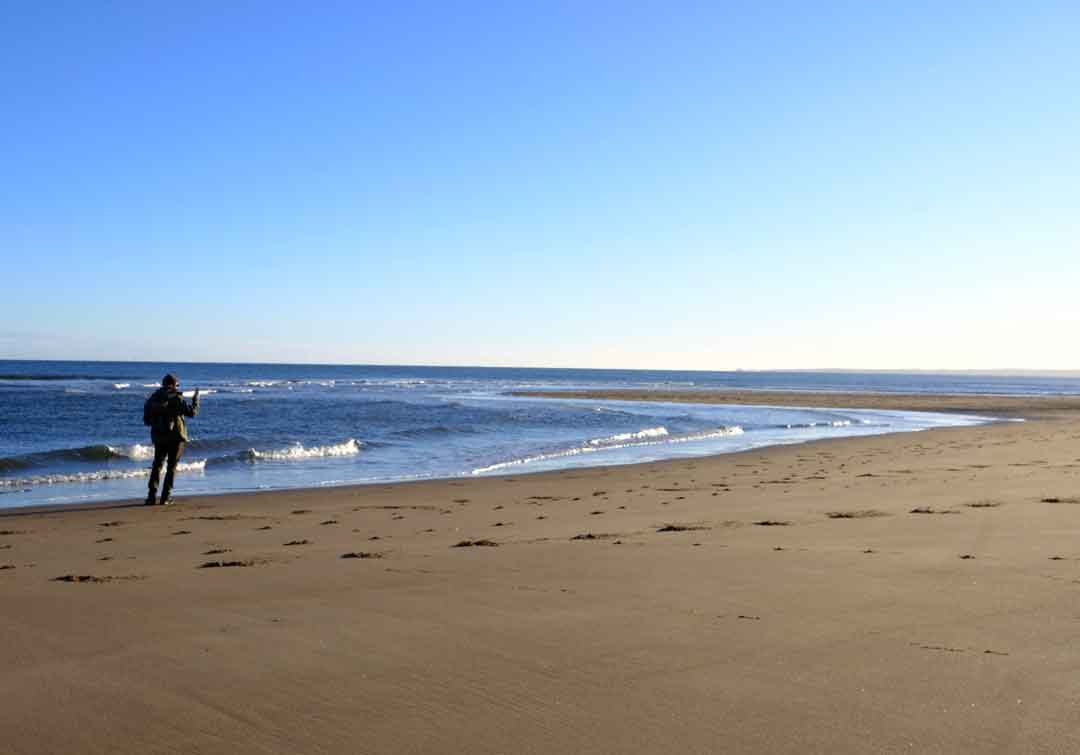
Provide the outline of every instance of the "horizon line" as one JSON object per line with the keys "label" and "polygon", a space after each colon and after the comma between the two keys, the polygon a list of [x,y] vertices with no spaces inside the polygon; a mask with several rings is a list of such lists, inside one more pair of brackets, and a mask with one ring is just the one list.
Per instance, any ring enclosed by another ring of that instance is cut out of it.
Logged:
{"label": "horizon line", "polygon": [[885,368],[853,367],[781,367],[673,368],[611,367],[589,367],[486,364],[343,362],[289,361],[255,361],[249,360],[219,361],[101,359],[33,359],[14,357],[0,357],[0,362],[27,362],[73,364],[78,363],[97,363],[221,365],[297,366],[320,367],[434,368],[461,369],[617,371],[625,372],[758,373],[781,372],[804,373],[844,373],[911,374],[915,373],[1017,376],[1080,376],[1080,368],[1032,368],[1028,367],[966,368],[891,367]]}

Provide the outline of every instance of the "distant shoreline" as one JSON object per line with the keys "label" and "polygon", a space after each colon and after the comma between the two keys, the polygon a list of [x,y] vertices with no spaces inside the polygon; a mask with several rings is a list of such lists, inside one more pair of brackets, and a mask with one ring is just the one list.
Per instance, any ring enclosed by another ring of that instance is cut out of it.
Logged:
{"label": "distant shoreline", "polygon": [[753,405],[846,409],[872,409],[984,415],[1014,418],[1047,418],[1080,412],[1080,396],[1065,395],[1025,396],[975,394],[899,394],[862,392],[790,391],[743,389],[718,391],[713,389],[681,390],[607,389],[603,390],[536,391],[513,391],[511,395],[522,397],[545,398],[644,401],[683,403]]}

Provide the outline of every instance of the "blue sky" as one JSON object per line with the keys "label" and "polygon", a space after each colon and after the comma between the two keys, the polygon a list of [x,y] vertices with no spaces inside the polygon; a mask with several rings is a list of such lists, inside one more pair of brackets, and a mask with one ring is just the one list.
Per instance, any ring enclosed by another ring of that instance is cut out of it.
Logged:
{"label": "blue sky", "polygon": [[1080,298],[1080,6],[1075,3],[688,3],[666,2],[424,3],[11,3],[0,10],[0,93],[5,104],[0,218],[5,284],[0,304],[0,357],[680,368],[1079,368]]}

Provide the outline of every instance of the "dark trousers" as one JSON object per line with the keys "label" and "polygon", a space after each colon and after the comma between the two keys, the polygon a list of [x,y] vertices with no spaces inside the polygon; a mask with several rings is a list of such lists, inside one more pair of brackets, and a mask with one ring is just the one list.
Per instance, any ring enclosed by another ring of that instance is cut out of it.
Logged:
{"label": "dark trousers", "polygon": [[155,444],[155,453],[150,476],[148,498],[155,499],[162,465],[167,462],[164,483],[162,488],[161,501],[169,498],[172,489],[176,467],[184,452],[185,442],[178,440]]}

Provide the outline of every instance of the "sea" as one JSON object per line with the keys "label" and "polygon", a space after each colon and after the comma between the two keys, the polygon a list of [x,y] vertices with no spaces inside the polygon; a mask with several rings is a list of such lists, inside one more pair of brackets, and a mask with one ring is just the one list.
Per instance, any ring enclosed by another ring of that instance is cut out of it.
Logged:
{"label": "sea", "polygon": [[[912,373],[614,370],[391,366],[41,361],[0,360],[0,508],[144,498],[153,450],[142,417],[142,404],[168,371],[177,373],[186,396],[201,388],[201,412],[188,424],[192,438],[177,473],[177,496],[507,474],[700,456],[827,438],[917,431],[936,427],[980,424],[994,418],[913,412],[587,400],[557,397],[559,391],[590,389],[722,389],[1026,395],[1080,394],[1080,378]],[[517,390],[553,391],[553,398],[530,398],[511,395]]]}

